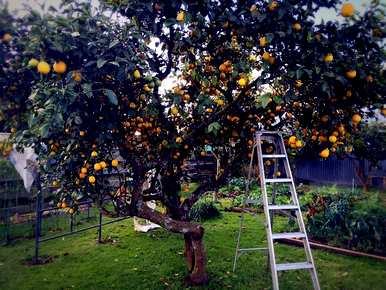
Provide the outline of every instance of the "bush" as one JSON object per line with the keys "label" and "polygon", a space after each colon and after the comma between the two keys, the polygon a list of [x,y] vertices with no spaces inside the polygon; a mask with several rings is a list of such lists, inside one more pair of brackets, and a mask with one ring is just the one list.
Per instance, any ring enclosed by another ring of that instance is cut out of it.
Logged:
{"label": "bush", "polygon": [[214,203],[209,197],[204,197],[200,199],[193,205],[193,206],[190,211],[189,214],[190,219],[199,222],[219,217],[221,216],[221,214],[219,210]]}
{"label": "bush", "polygon": [[344,193],[328,197],[319,197],[315,196],[313,203],[307,205],[308,209],[308,216],[307,229],[311,237],[318,240],[332,243],[344,247],[382,254],[386,254],[386,209],[380,204],[377,196],[370,198],[361,195],[349,193]]}

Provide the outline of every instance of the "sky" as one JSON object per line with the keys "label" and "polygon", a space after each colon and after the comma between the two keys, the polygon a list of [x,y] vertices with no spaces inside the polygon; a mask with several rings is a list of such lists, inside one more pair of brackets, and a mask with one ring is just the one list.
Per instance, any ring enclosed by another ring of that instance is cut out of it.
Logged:
{"label": "sky", "polygon": [[[8,6],[11,11],[16,10],[20,10],[17,12],[23,14],[23,6],[26,4],[34,8],[35,9],[40,10],[41,3],[46,3],[46,9],[50,6],[58,7],[62,0],[0,0],[0,4],[4,2],[8,2]],[[315,22],[319,24],[322,20],[326,21],[330,20],[334,20],[343,21],[343,17],[339,15],[340,11],[336,11],[333,9],[328,9],[322,8],[316,16]],[[351,0],[349,1],[343,1],[352,3],[357,11],[361,14],[365,11],[366,7],[370,7],[371,0]],[[171,77],[166,79],[162,85],[165,91],[166,90],[172,87],[175,82],[175,77]],[[98,0],[87,0],[97,5]],[[379,116],[382,121],[386,121],[386,118],[382,116]],[[381,1],[386,1],[386,0],[381,0]]]}
{"label": "sky", "polygon": [[[9,3],[9,7],[11,11],[15,9],[22,9],[24,4],[27,4],[37,9],[40,6],[39,3],[44,3],[49,4],[46,6],[58,6],[61,1],[62,0],[9,0],[0,0],[0,2],[5,1]],[[326,21],[327,20],[332,20],[337,18],[337,12],[332,9],[321,9],[316,18],[316,22],[320,22],[322,19]],[[371,0],[351,0],[347,2],[352,3],[359,12],[363,12],[365,7],[370,5]],[[87,0],[95,3],[99,0]],[[340,15],[339,17],[341,20],[342,18]]]}

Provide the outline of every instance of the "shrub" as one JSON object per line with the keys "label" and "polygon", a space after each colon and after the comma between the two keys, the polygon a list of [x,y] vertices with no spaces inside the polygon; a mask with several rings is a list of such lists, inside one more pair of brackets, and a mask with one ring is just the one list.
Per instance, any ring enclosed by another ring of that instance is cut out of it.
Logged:
{"label": "shrub", "polygon": [[219,217],[221,216],[221,214],[219,210],[214,203],[209,197],[203,197],[196,202],[191,209],[189,213],[189,216],[191,220],[197,221],[199,222]]}
{"label": "shrub", "polygon": [[378,201],[377,197],[368,199],[361,195],[346,193],[323,198],[315,198],[313,203],[308,205],[308,216],[307,229],[311,237],[318,240],[329,242],[345,247],[356,249],[368,252],[372,252],[386,254],[386,210]]}

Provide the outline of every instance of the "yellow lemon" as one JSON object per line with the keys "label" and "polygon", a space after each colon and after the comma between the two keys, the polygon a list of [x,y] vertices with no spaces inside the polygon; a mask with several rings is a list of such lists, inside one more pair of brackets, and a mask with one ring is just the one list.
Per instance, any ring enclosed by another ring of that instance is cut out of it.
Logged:
{"label": "yellow lemon", "polygon": [[54,63],[53,68],[54,72],[59,73],[57,74],[62,74],[67,70],[67,66],[66,63],[62,61],[59,61]]}
{"label": "yellow lemon", "polygon": [[114,159],[111,161],[111,164],[113,167],[117,167],[119,163],[120,162],[116,159]]}
{"label": "yellow lemon", "polygon": [[323,158],[328,158],[330,153],[328,148],[327,148],[323,150],[319,153],[319,156]]}
{"label": "yellow lemon", "polygon": [[291,136],[288,141],[289,144],[293,144],[297,142],[295,141],[297,140],[296,136]]}
{"label": "yellow lemon", "polygon": [[240,78],[238,81],[238,85],[241,87],[245,87],[247,84],[247,80],[244,78]]}
{"label": "yellow lemon", "polygon": [[82,78],[82,74],[78,71],[74,71],[72,74],[72,77],[74,81],[79,82],[80,82]]}
{"label": "yellow lemon", "polygon": [[300,23],[294,23],[292,27],[295,31],[300,31],[302,27],[301,27]]}
{"label": "yellow lemon", "polygon": [[250,56],[249,54],[248,60],[251,62],[256,62],[257,58],[256,55],[252,54]]}
{"label": "yellow lemon", "polygon": [[92,151],[91,156],[91,157],[95,157],[94,158],[98,156],[98,153],[96,151]]}
{"label": "yellow lemon", "polygon": [[49,73],[51,68],[50,69],[50,65],[46,62],[44,61],[40,61],[37,66],[37,71],[42,74],[46,74],[45,75]]}
{"label": "yellow lemon", "polygon": [[341,10],[341,15],[344,17],[349,17],[353,16],[355,9],[353,4],[349,3],[346,3],[342,5]]}
{"label": "yellow lemon", "polygon": [[96,182],[96,178],[93,176],[89,176],[88,181],[90,182],[88,183],[94,184]]}
{"label": "yellow lemon", "polygon": [[270,61],[268,60],[272,57],[271,56],[268,52],[264,52],[262,56],[263,60],[268,61]]}
{"label": "yellow lemon", "polygon": [[324,57],[324,61],[327,62],[332,62],[333,60],[334,59],[332,54],[330,53],[329,53]]}
{"label": "yellow lemon", "polygon": [[349,70],[351,71],[347,71],[346,74],[347,78],[348,78],[352,79],[356,77],[357,73],[356,70]]}
{"label": "yellow lemon", "polygon": [[331,143],[335,143],[337,141],[337,137],[335,135],[331,135],[330,137],[329,135],[329,140]]}
{"label": "yellow lemon", "polygon": [[98,171],[102,169],[102,167],[100,163],[96,163],[95,165],[94,163],[94,170]]}
{"label": "yellow lemon", "polygon": [[2,40],[5,42],[10,42],[12,39],[13,38],[11,34],[7,33],[6,32],[3,36]]}
{"label": "yellow lemon", "polygon": [[39,63],[39,61],[37,59],[33,58],[31,58],[28,63],[28,66],[32,68],[36,67]]}
{"label": "yellow lemon", "polygon": [[360,115],[358,114],[354,114],[352,117],[352,122],[355,123],[359,123],[361,120],[362,119]]}
{"label": "yellow lemon", "polygon": [[181,12],[180,10],[177,14],[176,20],[179,22],[184,22],[185,20],[185,12],[181,10]]}
{"label": "yellow lemon", "polygon": [[298,88],[300,88],[303,84],[301,80],[296,80],[295,82],[295,86]]}
{"label": "yellow lemon", "polygon": [[266,37],[263,37],[259,38],[259,43],[260,47],[262,47],[266,46],[267,42]]}
{"label": "yellow lemon", "polygon": [[81,169],[81,173],[86,174],[88,170],[87,169],[86,167],[82,167]]}
{"label": "yellow lemon", "polygon": [[101,165],[102,169],[105,169],[107,167],[107,163],[105,161],[101,161],[99,164]]}
{"label": "yellow lemon", "polygon": [[171,110],[171,114],[176,115],[178,114],[178,108],[174,107],[172,107]]}
{"label": "yellow lemon", "polygon": [[139,70],[137,69],[136,69],[133,74],[135,79],[137,80],[141,78],[141,74]]}

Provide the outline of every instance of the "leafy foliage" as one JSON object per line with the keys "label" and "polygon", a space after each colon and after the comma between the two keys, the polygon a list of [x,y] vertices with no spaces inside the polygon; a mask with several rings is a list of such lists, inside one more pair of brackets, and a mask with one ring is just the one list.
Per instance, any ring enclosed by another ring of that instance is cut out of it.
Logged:
{"label": "leafy foliage", "polygon": [[337,244],[345,247],[378,253],[385,254],[386,244],[386,210],[379,202],[377,196],[369,199],[357,194],[344,193],[338,195],[322,198],[315,196],[313,203],[308,205],[309,209],[308,214],[307,228],[312,238]]}
{"label": "leafy foliage", "polygon": [[211,197],[203,197],[197,201],[192,207],[189,213],[189,215],[190,219],[199,222],[205,221],[210,219],[217,218],[221,216],[221,214],[219,210],[214,203],[210,198]]}

